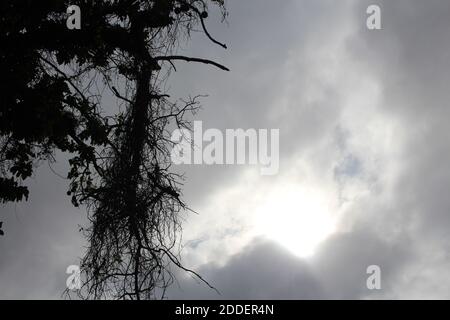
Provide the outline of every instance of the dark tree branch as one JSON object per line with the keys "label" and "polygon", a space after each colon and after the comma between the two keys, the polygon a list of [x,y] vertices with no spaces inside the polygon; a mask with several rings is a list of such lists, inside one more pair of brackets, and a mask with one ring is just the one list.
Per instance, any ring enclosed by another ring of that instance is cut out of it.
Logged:
{"label": "dark tree branch", "polygon": [[198,14],[203,30],[206,36],[214,43],[224,48],[225,49],[227,49],[227,45],[218,41],[212,37],[207,28],[205,24],[203,15],[202,14],[198,8],[189,3],[185,1],[179,1],[183,4],[188,6],[189,7]]}
{"label": "dark tree branch", "polygon": [[222,65],[211,60],[198,58],[189,57],[183,56],[176,55],[172,56],[162,56],[154,57],[153,59],[157,61],[168,61],[170,62],[174,60],[181,60],[189,62],[196,62],[213,65],[214,66],[218,68],[226,71],[230,71],[230,69]]}
{"label": "dark tree branch", "polygon": [[133,103],[132,101],[122,96],[114,86],[112,86],[111,89],[117,98],[121,99],[131,104]]}

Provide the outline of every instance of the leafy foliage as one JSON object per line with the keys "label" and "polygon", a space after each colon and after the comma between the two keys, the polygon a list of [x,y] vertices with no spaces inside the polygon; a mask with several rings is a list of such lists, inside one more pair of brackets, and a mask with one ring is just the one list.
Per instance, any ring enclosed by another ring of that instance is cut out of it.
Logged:
{"label": "leafy foliage", "polygon": [[[51,159],[56,149],[71,154],[69,174],[70,186],[68,193],[74,206],[87,205],[91,225],[84,230],[90,244],[82,261],[85,285],[79,295],[89,298],[102,298],[109,297],[127,299],[154,298],[158,288],[165,289],[172,281],[169,265],[175,265],[185,270],[173,250],[180,227],[179,212],[187,208],[181,198],[182,177],[170,171],[170,126],[191,128],[184,115],[197,110],[198,102],[196,98],[174,102],[160,89],[174,67],[174,62],[182,60],[209,64],[227,70],[224,66],[210,60],[174,55],[178,43],[199,25],[209,40],[226,48],[208,33],[204,20],[208,18],[208,4],[214,4],[226,15],[223,0],[106,0],[102,1],[82,0],[5,0],[0,3],[0,24],[0,71],[6,81],[0,90],[0,198],[2,202],[28,199],[28,190],[23,182],[33,174],[33,170],[41,161]],[[70,31],[66,26],[66,7],[77,4],[82,10],[82,29]],[[121,108],[110,115],[112,107],[105,105],[102,98],[106,89],[120,104]]]}

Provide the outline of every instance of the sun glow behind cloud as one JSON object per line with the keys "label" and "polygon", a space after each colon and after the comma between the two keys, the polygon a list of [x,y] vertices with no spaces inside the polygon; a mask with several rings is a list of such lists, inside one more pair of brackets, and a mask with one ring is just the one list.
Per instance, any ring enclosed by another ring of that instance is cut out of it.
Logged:
{"label": "sun glow behind cloud", "polygon": [[315,249],[319,243],[328,237],[335,229],[336,219],[332,212],[333,208],[327,195],[316,189],[310,187],[292,183],[282,183],[274,186],[266,200],[261,203],[259,207],[255,208],[255,230],[262,235],[279,243],[298,256],[304,257],[313,254]]}
{"label": "sun glow behind cloud", "polygon": [[338,195],[332,174],[328,172],[316,172],[315,168],[311,168],[311,163],[298,158],[289,165],[291,169],[277,177],[261,177],[257,168],[250,168],[243,173],[234,187],[224,189],[210,198],[208,202],[198,211],[209,214],[193,217],[186,226],[185,232],[186,238],[196,244],[192,248],[186,246],[184,252],[192,264],[196,265],[213,261],[217,264],[225,263],[229,256],[239,251],[256,237],[262,237],[278,243],[297,256],[302,257],[308,257],[314,254],[318,245],[336,231],[339,220],[341,210],[339,206]]}

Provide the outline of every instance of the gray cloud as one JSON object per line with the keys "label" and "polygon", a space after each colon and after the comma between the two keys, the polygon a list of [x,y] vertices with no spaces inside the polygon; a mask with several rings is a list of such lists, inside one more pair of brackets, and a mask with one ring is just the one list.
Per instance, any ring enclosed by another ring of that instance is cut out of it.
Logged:
{"label": "gray cloud", "polygon": [[[448,263],[448,235],[450,205],[446,192],[450,185],[448,165],[449,155],[448,141],[449,95],[447,87],[449,82],[450,25],[448,21],[450,6],[446,1],[378,1],[382,9],[383,31],[368,31],[365,26],[365,9],[372,1],[360,1],[348,6],[330,6],[323,12],[316,11],[323,3],[315,5],[301,3],[311,11],[318,24],[307,20],[298,21],[296,38],[292,28],[285,32],[290,38],[303,40],[296,52],[302,60],[305,48],[329,39],[333,37],[332,25],[338,30],[344,19],[349,18],[353,30],[345,40],[345,58],[353,62],[346,66],[359,71],[362,77],[372,77],[379,87],[380,93],[376,111],[384,115],[383,119],[395,122],[393,129],[386,121],[386,130],[392,130],[391,141],[396,144],[389,149],[389,155],[366,179],[371,194],[358,200],[343,218],[343,225],[351,231],[333,236],[323,244],[312,260],[315,279],[321,279],[324,296],[344,298],[378,297],[405,298],[448,297],[448,273],[444,271]],[[273,109],[279,108],[279,121],[284,133],[282,142],[289,147],[286,158],[296,150],[308,151],[330,129],[349,131],[342,122],[342,111],[347,108],[340,86],[322,84],[323,96],[310,106],[303,97],[307,95],[307,88],[316,71],[317,65],[309,66],[296,64],[294,83],[298,96],[285,88],[280,89],[274,80],[275,92],[279,90],[289,95],[294,103],[283,109],[283,100],[265,99],[269,103],[275,101]],[[365,287],[365,267],[373,263],[382,266],[385,288],[377,294],[367,294]],[[358,165],[357,174],[338,176],[341,186],[367,173],[372,161],[381,161],[375,152],[376,158],[362,159],[345,145],[341,149],[347,158],[354,159]],[[262,116],[251,108],[239,111],[243,118],[252,111],[258,119]],[[360,132],[350,129],[349,140],[355,140]],[[243,253],[234,257],[229,267],[233,269],[235,259],[246,259]],[[216,269],[217,274],[229,271],[228,266]],[[260,54],[269,60],[274,50]],[[296,48],[293,41],[285,45],[287,50]],[[277,70],[283,69],[282,63],[272,62]],[[282,77],[284,86],[291,84]],[[304,21],[310,28],[303,28]]]}
{"label": "gray cloud", "polygon": [[[85,225],[85,211],[81,209],[77,210],[70,205],[70,199],[66,196],[67,182],[53,174],[45,164],[38,172],[35,177],[30,183],[30,200],[24,203],[2,207],[1,218],[4,222],[5,236],[0,239],[0,289],[0,299],[60,299],[65,288],[66,276],[66,269],[69,265],[77,264],[85,244],[79,231],[79,225]],[[54,166],[57,172],[64,172],[60,166]]]}
{"label": "gray cloud", "polygon": [[256,239],[252,244],[244,248],[242,252],[231,257],[225,266],[218,266],[212,263],[201,267],[199,273],[220,291],[220,295],[192,278],[182,277],[178,280],[180,288],[174,287],[168,293],[168,298],[181,299],[311,299],[323,296],[323,292],[320,283],[306,262],[294,256],[278,245],[263,239]]}
{"label": "gray cloud", "polygon": [[[204,284],[193,278],[179,275],[178,284],[168,291],[168,298],[183,299],[357,299],[380,298],[390,294],[396,276],[398,276],[404,265],[410,261],[411,255],[407,247],[399,243],[393,244],[380,238],[369,230],[364,229],[346,233],[338,233],[324,241],[313,258],[305,260],[297,257],[282,247],[271,241],[259,238],[254,240],[240,252],[232,256],[226,264],[222,265],[211,263],[204,265],[198,270],[205,279],[221,292],[219,296]],[[369,290],[366,285],[366,281],[369,276],[366,272],[367,266],[378,265],[382,272],[382,290]]]}

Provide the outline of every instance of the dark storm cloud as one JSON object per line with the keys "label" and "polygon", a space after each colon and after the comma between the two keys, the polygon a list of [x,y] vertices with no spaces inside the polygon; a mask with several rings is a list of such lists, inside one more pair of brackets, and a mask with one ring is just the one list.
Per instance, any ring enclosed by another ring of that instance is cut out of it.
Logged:
{"label": "dark storm cloud", "polygon": [[[184,276],[179,276],[178,285],[169,290],[167,298],[180,299],[352,299],[379,298],[386,292],[390,292],[391,280],[397,276],[399,271],[411,259],[411,254],[405,245],[397,243],[392,245],[367,229],[333,235],[322,244],[312,259],[305,260],[297,257],[273,242],[262,239],[255,239],[239,253],[232,256],[226,264],[219,266],[213,263],[202,266],[199,271],[202,276],[220,291],[220,296],[205,285],[192,278]],[[381,291],[367,289],[366,282],[368,277],[367,266],[376,265],[382,269]]]}
{"label": "dark storm cloud", "polygon": [[220,295],[193,279],[184,277],[179,278],[179,289],[175,285],[168,293],[168,298],[179,299],[311,299],[324,296],[320,283],[306,262],[294,256],[278,245],[261,239],[256,239],[252,244],[246,247],[238,254],[232,256],[225,266],[220,266],[209,264],[202,267],[199,271],[210,283],[220,291]]}
{"label": "dark storm cloud", "polygon": [[[406,242],[396,242],[392,243],[381,238],[370,230],[370,228],[363,228],[344,233],[339,233],[332,236],[325,241],[318,250],[316,254],[311,260],[311,267],[316,273],[328,295],[334,299],[352,299],[373,298],[382,297],[383,294],[390,291],[393,283],[392,279],[399,275],[403,266],[410,261],[411,254]],[[380,266],[381,272],[381,290],[368,290],[366,283],[368,277],[367,268],[372,265]]]}

